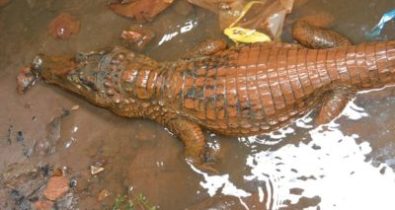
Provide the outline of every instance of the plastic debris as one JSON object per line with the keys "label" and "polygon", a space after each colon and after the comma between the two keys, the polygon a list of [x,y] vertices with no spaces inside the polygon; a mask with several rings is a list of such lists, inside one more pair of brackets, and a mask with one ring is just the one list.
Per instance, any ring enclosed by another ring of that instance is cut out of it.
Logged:
{"label": "plastic debris", "polygon": [[102,167],[94,166],[90,166],[90,170],[92,175],[96,175],[104,171],[104,168]]}
{"label": "plastic debris", "polygon": [[263,33],[259,32],[254,29],[248,29],[241,27],[235,27],[235,26],[246,14],[254,4],[262,4],[262,2],[258,1],[251,1],[245,6],[240,15],[231,25],[224,30],[224,34],[226,35],[232,40],[237,43],[238,42],[246,43],[265,42],[270,42],[271,38],[267,35]]}
{"label": "plastic debris", "polygon": [[271,38],[267,35],[263,33],[257,31],[253,29],[247,29],[240,27],[230,27],[232,28],[227,28],[224,30],[224,34],[229,37],[229,38],[235,42],[249,43],[264,42],[270,42]]}
{"label": "plastic debris", "polygon": [[232,40],[237,43],[241,42],[244,43],[267,42],[273,40],[280,40],[283,28],[285,18],[293,9],[295,0],[256,0],[252,1],[242,0],[217,1],[203,0],[188,0],[189,2],[218,14],[220,29]]}
{"label": "plastic debris", "polygon": [[395,19],[395,9],[394,9],[390,11],[385,13],[384,14],[377,25],[374,27],[373,27],[371,31],[366,33],[366,36],[370,38],[374,38],[380,35],[386,23],[394,19]]}

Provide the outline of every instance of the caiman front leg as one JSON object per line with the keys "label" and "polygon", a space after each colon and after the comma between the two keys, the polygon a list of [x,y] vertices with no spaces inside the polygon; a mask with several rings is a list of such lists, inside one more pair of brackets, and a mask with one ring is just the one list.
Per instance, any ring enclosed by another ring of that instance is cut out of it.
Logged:
{"label": "caiman front leg", "polygon": [[315,119],[315,124],[318,125],[329,123],[331,121],[336,117],[342,112],[352,96],[354,95],[354,90],[353,92],[350,88],[344,87],[346,88],[337,88],[327,94],[325,98]]}
{"label": "caiman front leg", "polygon": [[207,164],[205,156],[206,156],[206,141],[202,131],[199,125],[190,121],[185,119],[176,118],[171,120],[167,123],[168,128],[179,138],[180,138],[186,148],[184,149],[186,161],[190,163],[194,166],[204,171],[209,172],[217,173],[217,171]]}

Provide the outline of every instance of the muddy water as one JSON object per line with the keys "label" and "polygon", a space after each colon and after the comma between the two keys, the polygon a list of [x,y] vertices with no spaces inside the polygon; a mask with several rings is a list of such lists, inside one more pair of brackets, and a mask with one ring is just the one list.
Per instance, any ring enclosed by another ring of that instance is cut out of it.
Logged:
{"label": "muddy water", "polygon": [[[15,0],[0,10],[0,125],[0,173],[18,175],[38,166],[48,165],[52,168],[64,168],[68,177],[77,181],[77,185],[73,191],[73,209],[109,209],[120,194],[134,197],[140,193],[144,194],[150,203],[162,209],[395,209],[392,198],[395,193],[395,120],[395,88],[390,88],[358,94],[338,119],[327,125],[314,128],[310,115],[289,126],[271,134],[248,138],[227,138],[206,132],[210,146],[214,149],[220,148],[216,168],[221,172],[217,175],[208,175],[186,164],[183,159],[181,143],[163,128],[150,121],[124,119],[93,106],[76,96],[41,82],[24,96],[17,95],[15,78],[20,67],[29,63],[36,53],[59,54],[86,51],[124,44],[119,38],[121,32],[133,22],[117,16],[107,9],[105,0],[87,1]],[[184,54],[187,50],[206,38],[222,38],[216,26],[215,16],[197,8],[186,10],[181,0],[150,24],[157,34],[156,38],[144,53],[159,60],[173,60]],[[376,23],[384,12],[395,7],[395,2],[388,0],[312,0],[289,17],[287,24],[302,16],[319,12],[328,12],[336,18],[332,27],[357,42],[365,40],[364,34]],[[55,40],[48,35],[47,25],[56,15],[64,11],[71,13],[81,21],[81,33],[67,41]],[[0,186],[0,210],[19,203],[7,194],[9,189]],[[394,23],[390,23],[379,39],[395,39]],[[96,176],[90,175],[89,167],[93,165],[101,165],[105,170]],[[111,195],[98,202],[98,195],[105,189]],[[290,40],[287,26],[284,40]]]}

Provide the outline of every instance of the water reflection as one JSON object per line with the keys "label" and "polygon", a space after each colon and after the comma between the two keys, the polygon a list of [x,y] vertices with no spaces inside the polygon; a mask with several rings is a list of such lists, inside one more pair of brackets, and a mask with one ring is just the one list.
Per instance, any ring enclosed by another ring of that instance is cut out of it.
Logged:
{"label": "water reflection", "polygon": [[[77,138],[74,136],[70,136],[69,140],[67,142],[66,140],[65,147],[67,150],[71,145],[77,141]],[[78,126],[73,126],[72,130],[71,131],[71,135],[74,135],[76,132],[77,134],[77,132],[79,128]]]}
{"label": "water reflection", "polygon": [[[254,183],[260,202],[268,209],[395,209],[392,198],[395,193],[395,174],[386,161],[375,166],[371,160],[367,160],[367,155],[372,152],[371,144],[356,134],[346,134],[336,120],[328,124],[312,129],[312,119],[308,115],[295,123],[295,127],[284,128],[278,132],[263,137],[244,138],[240,140],[253,149],[259,144],[270,145],[284,143],[288,136],[292,135],[296,129],[307,129],[307,141],[302,136],[299,142],[294,144],[290,143],[284,145],[274,151],[261,151],[247,155],[246,164],[251,169],[242,177],[247,182]],[[201,186],[211,196],[218,194],[229,195],[237,197],[241,200],[253,194],[249,191],[237,186],[229,180],[229,174],[218,176],[210,176],[194,169],[204,177]],[[352,100],[339,118],[350,121],[363,121],[370,114],[363,108],[359,106]]]}
{"label": "water reflection", "polygon": [[197,20],[189,19],[187,19],[184,23],[180,25],[176,25],[175,27],[170,28],[168,32],[167,32],[161,37],[159,42],[155,45],[159,47],[165,43],[170,41],[179,35],[190,31],[195,27],[197,26],[198,22]]}

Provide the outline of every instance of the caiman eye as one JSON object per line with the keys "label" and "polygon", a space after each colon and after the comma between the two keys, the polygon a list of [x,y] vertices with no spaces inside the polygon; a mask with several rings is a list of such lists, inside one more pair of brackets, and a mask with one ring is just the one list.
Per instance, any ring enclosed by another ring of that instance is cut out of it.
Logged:
{"label": "caiman eye", "polygon": [[99,90],[98,89],[95,83],[95,78],[92,76],[85,76],[87,77],[82,77],[78,78],[80,79],[80,84],[84,86],[89,89],[95,90]]}

